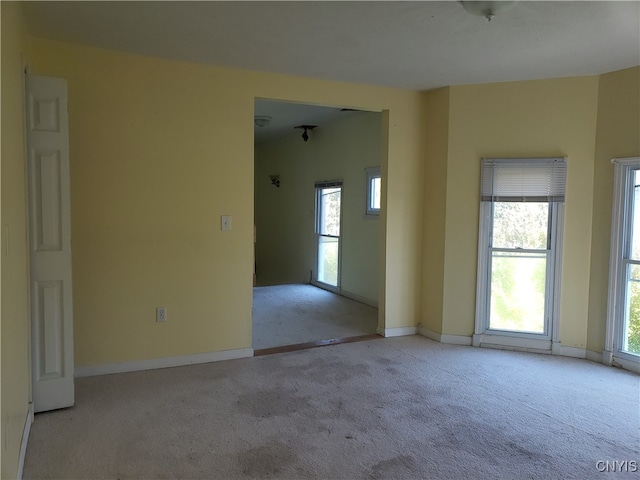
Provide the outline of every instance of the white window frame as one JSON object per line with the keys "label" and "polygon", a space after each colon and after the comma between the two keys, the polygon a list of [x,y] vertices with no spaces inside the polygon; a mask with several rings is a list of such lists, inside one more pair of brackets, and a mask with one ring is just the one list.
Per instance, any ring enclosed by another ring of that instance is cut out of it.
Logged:
{"label": "white window frame", "polygon": [[[315,265],[312,271],[312,275],[311,284],[320,288],[339,294],[341,293],[342,255],[343,210],[342,197],[344,193],[344,187],[342,179],[332,181],[320,181],[315,183],[315,209],[314,232],[316,237],[315,246]],[[340,188],[341,192],[340,225],[340,234],[336,236],[321,233],[320,219],[322,214],[321,209],[321,200],[322,190],[326,188]],[[337,285],[335,286],[318,280],[319,250],[320,241],[321,237],[336,238],[338,243]]]}
{"label": "white window frame", "polygon": [[614,190],[613,205],[608,299],[605,347],[603,354],[603,363],[610,365],[615,364],[640,373],[640,356],[627,353],[620,348],[623,343],[623,327],[627,304],[626,293],[627,282],[626,275],[630,246],[628,242],[630,238],[629,231],[631,227],[633,210],[633,175],[636,170],[640,170],[640,157],[613,159],[614,169]]}
{"label": "white window frame", "polygon": [[[490,329],[491,255],[490,241],[493,227],[493,209],[494,201],[481,200],[480,206],[476,303],[475,328],[472,345],[479,346],[509,347],[523,350],[552,352],[556,353],[560,351],[559,332],[560,294],[564,220],[564,201],[549,201],[549,252],[547,258],[547,277],[545,295],[545,333],[516,332]],[[483,161],[517,161],[534,163],[538,162],[561,161],[566,162],[566,158],[509,158],[507,159],[483,159]]]}
{"label": "white window frame", "polygon": [[374,179],[379,178],[381,179],[381,170],[379,166],[375,167],[369,167],[365,169],[366,175],[366,215],[378,217],[380,214],[380,208],[373,208],[373,193],[372,184]]}

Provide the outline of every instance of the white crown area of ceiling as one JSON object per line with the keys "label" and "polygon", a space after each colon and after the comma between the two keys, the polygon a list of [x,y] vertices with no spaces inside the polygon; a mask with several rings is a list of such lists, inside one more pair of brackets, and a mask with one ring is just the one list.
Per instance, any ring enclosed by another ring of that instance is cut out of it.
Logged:
{"label": "white crown area of ceiling", "polygon": [[339,2],[294,1],[176,2],[169,1],[67,2],[24,2],[29,32],[35,36],[96,46],[108,49],[213,65],[423,91],[444,86],[600,74],[640,64],[640,1],[521,1],[488,22],[484,17],[468,14],[457,1],[369,1]]}

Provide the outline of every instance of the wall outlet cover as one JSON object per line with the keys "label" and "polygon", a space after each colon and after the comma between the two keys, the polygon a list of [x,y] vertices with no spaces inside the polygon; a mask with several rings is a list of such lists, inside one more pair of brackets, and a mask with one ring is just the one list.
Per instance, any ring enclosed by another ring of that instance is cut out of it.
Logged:
{"label": "wall outlet cover", "polygon": [[167,312],[166,307],[157,307],[156,310],[156,322],[165,322],[167,318]]}

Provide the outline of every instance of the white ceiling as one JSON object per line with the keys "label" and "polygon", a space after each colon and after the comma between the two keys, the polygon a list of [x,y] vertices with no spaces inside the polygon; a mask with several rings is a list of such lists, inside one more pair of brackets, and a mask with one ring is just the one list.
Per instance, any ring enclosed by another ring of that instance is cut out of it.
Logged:
{"label": "white ceiling", "polygon": [[457,1],[348,1],[167,2],[60,2],[25,2],[25,9],[30,33],[36,36],[81,43],[117,50],[201,63],[335,80],[418,90],[454,85],[599,74],[640,64],[640,2],[584,1],[522,1],[491,21],[468,14]]}

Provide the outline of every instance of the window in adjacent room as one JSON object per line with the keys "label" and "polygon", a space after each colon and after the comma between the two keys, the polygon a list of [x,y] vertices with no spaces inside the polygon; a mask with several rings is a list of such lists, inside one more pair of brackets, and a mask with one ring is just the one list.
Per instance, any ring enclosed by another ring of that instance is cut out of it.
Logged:
{"label": "window in adjacent room", "polygon": [[316,217],[317,259],[316,281],[320,283],[323,288],[336,289],[340,287],[340,254],[342,181],[331,181],[329,182],[319,182],[315,183],[316,193]]}
{"label": "window in adjacent room", "polygon": [[380,167],[371,167],[366,169],[367,188],[366,191],[366,215],[380,215],[381,193],[381,178]]}
{"label": "window in adjacent room", "polygon": [[551,348],[553,321],[556,316],[559,281],[559,259],[566,177],[566,162],[563,158],[539,159],[484,159],[482,165],[481,206],[477,294],[476,335],[499,335],[545,341],[536,348]]}

